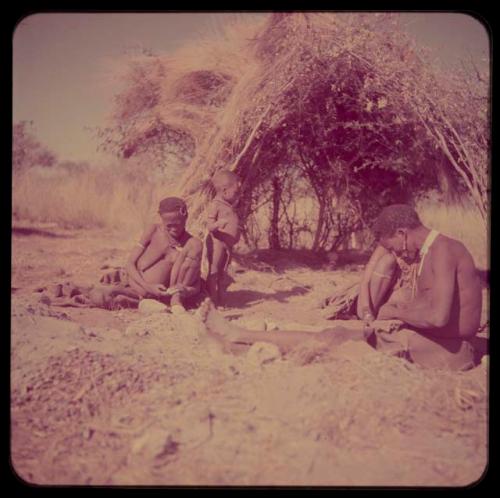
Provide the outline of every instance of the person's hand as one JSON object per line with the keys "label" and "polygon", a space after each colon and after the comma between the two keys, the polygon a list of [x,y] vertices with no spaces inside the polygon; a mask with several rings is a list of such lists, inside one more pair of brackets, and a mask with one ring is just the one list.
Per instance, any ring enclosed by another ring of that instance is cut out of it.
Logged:
{"label": "person's hand", "polygon": [[216,220],[218,221],[214,221],[211,225],[209,225],[208,231],[211,232],[215,232],[216,230],[220,230],[226,226],[227,225],[227,221],[225,220]]}
{"label": "person's hand", "polygon": [[375,320],[375,317],[372,312],[369,306],[364,306],[359,310],[358,315],[359,319],[363,321],[366,324],[368,324],[374,320]]}
{"label": "person's hand", "polygon": [[398,319],[398,308],[395,304],[391,304],[390,303],[383,305],[380,309],[377,318],[379,320],[387,320]]}
{"label": "person's hand", "polygon": [[218,230],[223,229],[225,228],[227,224],[227,220],[223,219],[218,219],[214,224],[214,230]]}
{"label": "person's hand", "polygon": [[160,297],[166,295],[168,290],[163,284],[150,284],[148,287],[148,291],[153,295],[156,297]]}
{"label": "person's hand", "polygon": [[179,283],[169,287],[166,292],[167,295],[172,295],[177,293],[182,292],[186,290],[186,286],[183,284]]}
{"label": "person's hand", "polygon": [[373,326],[372,328],[371,323],[376,319],[370,310],[364,310],[362,315],[363,325],[363,333],[366,340],[373,332]]}

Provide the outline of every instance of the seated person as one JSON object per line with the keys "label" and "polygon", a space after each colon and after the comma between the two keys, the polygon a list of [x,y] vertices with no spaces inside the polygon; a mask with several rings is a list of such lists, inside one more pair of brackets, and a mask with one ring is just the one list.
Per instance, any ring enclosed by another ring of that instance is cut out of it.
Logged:
{"label": "seated person", "polygon": [[378,244],[371,256],[365,268],[359,287],[359,293],[355,302],[355,311],[358,318],[368,323],[374,319],[382,305],[390,299],[391,303],[400,302],[407,302],[415,298],[416,288],[416,261],[409,262]]}
{"label": "seated person", "polygon": [[170,295],[172,308],[176,307],[181,309],[186,298],[191,297],[200,292],[200,268],[202,248],[201,241],[188,233],[185,229],[187,218],[187,207],[182,199],[171,197],[161,200],[159,207],[159,212],[161,223],[153,225],[147,228],[137,246],[132,252],[126,267],[129,279],[129,285],[142,298],[147,297],[160,298]]}
{"label": "seated person", "polygon": [[[482,299],[480,281],[471,255],[462,243],[428,228],[421,224],[417,214],[411,207],[404,205],[392,205],[382,210],[372,229],[381,246],[372,258],[364,280],[365,292],[357,308],[368,322],[375,316],[380,320],[400,320],[408,327],[392,333],[378,332],[374,334],[341,328],[327,329],[314,335],[301,331],[288,331],[281,333],[254,332],[235,327],[225,321],[206,305],[202,315],[208,331],[230,342],[250,344],[257,341],[272,342],[285,351],[311,337],[332,345],[337,345],[347,340],[366,340],[377,349],[404,357],[425,367],[459,370],[465,370],[474,366],[474,353],[471,342],[479,329]],[[407,296],[403,299],[390,300],[391,286],[396,268],[396,256],[410,262],[418,259],[413,298]]]}
{"label": "seated person", "polygon": [[71,287],[71,293],[59,292],[52,304],[66,306],[93,306],[106,308],[129,307],[136,306],[142,298],[152,298],[162,300],[169,300],[173,311],[183,311],[186,300],[200,293],[201,281],[200,274],[202,242],[188,233],[185,229],[187,218],[186,204],[182,199],[171,197],[162,200],[159,205],[159,214],[161,222],[148,227],[131,253],[125,269],[113,270],[101,278],[102,284],[113,284],[85,288]]}
{"label": "seated person", "polygon": [[[386,280],[390,280],[396,265],[395,257],[417,262],[414,290],[414,296],[391,297],[384,303],[386,295],[381,285],[378,293],[371,280],[368,284],[369,292],[375,292],[370,298],[374,313],[379,320],[391,319],[400,320],[408,326],[407,331],[390,337],[378,336],[377,343],[379,348],[400,346],[415,362],[434,367],[449,367],[455,369],[466,369],[473,364],[473,349],[470,342],[479,331],[482,303],[481,283],[472,256],[462,243],[423,226],[413,208],[405,205],[394,205],[386,208],[381,212],[372,229],[382,248],[388,251],[374,266],[374,270],[384,274]],[[359,309],[368,302],[362,299]]]}

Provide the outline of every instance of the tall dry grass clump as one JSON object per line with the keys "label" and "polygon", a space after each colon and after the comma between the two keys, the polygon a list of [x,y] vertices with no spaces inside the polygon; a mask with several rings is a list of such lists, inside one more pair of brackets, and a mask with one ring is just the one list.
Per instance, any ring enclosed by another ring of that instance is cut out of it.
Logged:
{"label": "tall dry grass clump", "polygon": [[84,171],[69,172],[56,168],[49,170],[33,168],[13,177],[12,204],[14,217],[19,220],[35,222],[54,222],[62,226],[76,228],[91,228],[98,227],[137,232],[143,229],[145,224],[154,220],[159,200],[168,195],[172,189],[171,181],[144,174],[139,174],[140,170],[132,171],[117,167],[92,168]]}

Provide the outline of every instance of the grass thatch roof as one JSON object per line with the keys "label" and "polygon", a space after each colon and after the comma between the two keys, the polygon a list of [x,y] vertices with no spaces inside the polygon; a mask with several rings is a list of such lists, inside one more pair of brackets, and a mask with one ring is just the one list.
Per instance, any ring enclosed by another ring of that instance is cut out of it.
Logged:
{"label": "grass thatch roof", "polygon": [[253,191],[281,168],[301,167],[307,173],[320,197],[378,198],[384,190],[393,192],[397,180],[401,191],[411,191],[437,184],[454,189],[462,186],[470,193],[479,208],[486,214],[489,132],[487,111],[488,84],[483,81],[467,82],[457,74],[443,76],[400,28],[397,14],[350,13],[276,13],[252,22],[241,20],[229,26],[217,37],[195,42],[168,56],[144,56],[128,62],[128,83],[116,102],[115,122],[119,131],[118,147],[126,157],[159,143],[166,143],[187,165],[177,187],[177,193],[187,198],[195,220],[203,209],[206,183],[217,169],[235,170],[243,179],[245,197],[243,211],[248,214]]}

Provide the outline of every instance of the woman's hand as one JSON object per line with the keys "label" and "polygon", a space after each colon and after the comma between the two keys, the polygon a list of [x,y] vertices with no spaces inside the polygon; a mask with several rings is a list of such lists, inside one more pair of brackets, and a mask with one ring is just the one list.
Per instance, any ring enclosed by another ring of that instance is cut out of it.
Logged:
{"label": "woman's hand", "polygon": [[369,325],[371,322],[375,320],[375,318],[371,311],[365,311],[362,316],[362,320],[364,321],[365,325]]}
{"label": "woman's hand", "polygon": [[184,284],[180,283],[178,283],[168,288],[166,294],[169,295],[173,295],[179,293],[185,292],[187,289],[187,288]]}
{"label": "woman's hand", "polygon": [[149,284],[147,289],[149,293],[156,297],[159,297],[167,295],[167,293],[168,289],[162,284]]}

